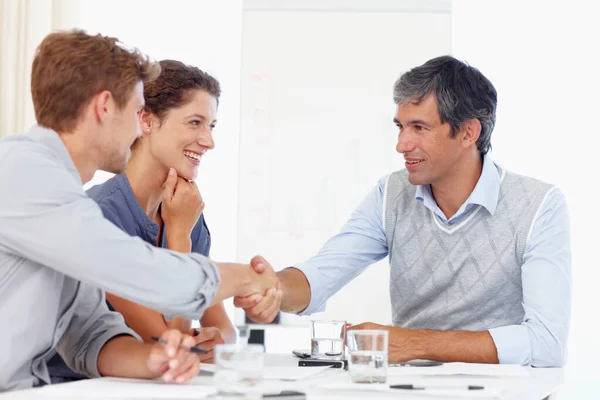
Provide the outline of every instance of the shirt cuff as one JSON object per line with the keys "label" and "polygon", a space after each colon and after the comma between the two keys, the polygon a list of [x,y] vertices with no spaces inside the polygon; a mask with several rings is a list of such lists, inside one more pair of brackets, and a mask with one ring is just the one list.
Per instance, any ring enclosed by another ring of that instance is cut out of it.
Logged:
{"label": "shirt cuff", "polygon": [[102,377],[98,369],[98,357],[100,352],[108,341],[118,336],[125,335],[134,337],[138,341],[142,342],[141,337],[134,331],[125,326],[110,328],[94,340],[89,347],[86,353],[85,360],[85,371],[82,372],[91,378],[95,378]]}
{"label": "shirt cuff", "polygon": [[308,263],[301,263],[292,267],[301,271],[305,276],[309,284],[311,296],[310,302],[306,309],[298,313],[297,315],[304,316],[319,312],[324,312],[327,299],[327,291],[325,286],[320,282],[324,281],[320,275],[318,268]]}
{"label": "shirt cuff", "polygon": [[199,265],[204,274],[203,281],[193,301],[196,304],[200,306],[194,309],[190,309],[186,312],[169,312],[163,313],[163,317],[168,321],[170,321],[176,317],[182,317],[188,319],[199,319],[210,306],[214,297],[216,296],[221,279],[219,271],[215,263],[210,260],[209,258],[197,253],[189,253],[188,255],[194,259]]}
{"label": "shirt cuff", "polygon": [[209,305],[212,301],[212,300],[216,294],[221,280],[220,276],[219,271],[215,263],[213,262],[207,257],[197,254],[190,253],[191,255],[199,261],[202,266],[206,276],[205,282],[202,286],[201,292],[206,298]]}
{"label": "shirt cuff", "polygon": [[527,327],[522,325],[510,325],[491,329],[489,331],[497,350],[498,359],[500,364],[506,364],[531,365],[531,345]]}

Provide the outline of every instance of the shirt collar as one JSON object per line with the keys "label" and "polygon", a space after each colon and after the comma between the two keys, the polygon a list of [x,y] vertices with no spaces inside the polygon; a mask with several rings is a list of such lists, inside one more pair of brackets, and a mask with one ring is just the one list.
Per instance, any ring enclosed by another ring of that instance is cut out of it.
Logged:
{"label": "shirt collar", "polygon": [[122,173],[115,176],[116,182],[124,196],[128,207],[138,225],[150,239],[152,243],[156,243],[156,236],[158,233],[158,225],[147,215],[138,202],[130,183],[125,173]]}
{"label": "shirt collar", "polygon": [[[480,177],[474,189],[455,215],[459,216],[469,205],[480,205],[486,208],[490,214],[494,214],[496,210],[499,194],[501,179],[501,169],[492,160],[489,154],[485,154],[483,160],[483,165]],[[438,207],[432,194],[430,185],[417,185],[415,195],[415,199],[422,202],[427,207],[435,211]]]}
{"label": "shirt collar", "polygon": [[83,184],[79,172],[76,168],[70,155],[64,143],[56,131],[38,125],[34,125],[27,134],[31,136],[36,140],[49,148],[54,152],[61,162],[73,176],[81,187]]}

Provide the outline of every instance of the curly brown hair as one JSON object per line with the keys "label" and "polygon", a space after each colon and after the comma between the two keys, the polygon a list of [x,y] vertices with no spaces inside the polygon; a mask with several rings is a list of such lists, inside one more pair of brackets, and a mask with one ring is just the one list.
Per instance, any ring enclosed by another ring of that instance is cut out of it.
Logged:
{"label": "curly brown hair", "polygon": [[69,132],[75,129],[80,118],[83,109],[89,102],[93,96],[104,90],[110,91],[118,107],[122,109],[130,99],[130,93],[139,81],[148,82],[156,78],[160,72],[160,66],[136,49],[128,49],[116,38],[99,35],[90,35],[82,30],[75,30],[55,32],[46,36],[37,49],[32,66],[31,85],[32,98],[36,117],[38,124],[52,129],[58,132]]}
{"label": "curly brown hair", "polygon": [[218,100],[221,93],[219,82],[212,76],[196,67],[185,64],[179,61],[171,60],[163,60],[159,62],[161,69],[161,73],[155,80],[144,86],[145,109],[162,121],[170,109],[177,108],[191,101],[196,90],[203,90],[215,97],[218,105]]}

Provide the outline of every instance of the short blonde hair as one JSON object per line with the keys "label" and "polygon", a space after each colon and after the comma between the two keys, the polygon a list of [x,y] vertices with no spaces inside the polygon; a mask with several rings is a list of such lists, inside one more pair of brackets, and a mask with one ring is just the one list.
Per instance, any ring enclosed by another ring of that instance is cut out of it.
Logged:
{"label": "short blonde hair", "polygon": [[32,67],[31,90],[36,119],[38,124],[52,129],[58,132],[75,130],[83,109],[94,95],[104,90],[111,92],[118,107],[123,108],[129,100],[129,94],[137,83],[141,81],[146,82],[154,80],[160,73],[160,65],[136,49],[128,49],[116,38],[99,35],[90,35],[81,30],[73,30],[52,33],[45,37],[37,49]]}

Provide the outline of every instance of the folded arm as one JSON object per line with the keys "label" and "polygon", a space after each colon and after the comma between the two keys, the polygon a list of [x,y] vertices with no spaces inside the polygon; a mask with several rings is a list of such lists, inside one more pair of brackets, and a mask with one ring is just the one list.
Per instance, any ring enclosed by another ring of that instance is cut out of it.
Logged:
{"label": "folded arm", "polygon": [[498,363],[497,351],[489,331],[474,332],[468,331],[444,331],[422,330],[380,325],[370,322],[349,327],[350,330],[387,330],[389,334],[389,363],[403,362],[414,359],[426,359],[449,362],[494,363]]}

